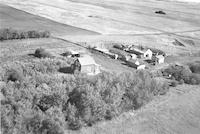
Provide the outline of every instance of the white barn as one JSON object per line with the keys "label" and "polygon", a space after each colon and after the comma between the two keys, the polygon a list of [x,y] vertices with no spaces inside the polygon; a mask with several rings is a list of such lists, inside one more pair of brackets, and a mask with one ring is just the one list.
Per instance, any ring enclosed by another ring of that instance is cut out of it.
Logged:
{"label": "white barn", "polygon": [[152,59],[153,52],[149,49],[144,52],[144,57],[148,59]]}
{"label": "white barn", "polygon": [[90,56],[89,55],[85,55],[85,56],[78,58],[79,61],[81,65],[81,73],[84,73],[88,75],[95,75],[100,73],[100,65],[96,64],[95,60]]}
{"label": "white barn", "polygon": [[156,57],[156,61],[159,65],[160,64],[164,63],[165,57],[162,55],[157,55]]}

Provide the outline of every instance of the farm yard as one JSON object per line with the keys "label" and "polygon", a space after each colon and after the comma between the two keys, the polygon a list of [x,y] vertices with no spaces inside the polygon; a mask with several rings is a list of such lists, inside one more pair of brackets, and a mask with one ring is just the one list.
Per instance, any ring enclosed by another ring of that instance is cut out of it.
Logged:
{"label": "farm yard", "polygon": [[162,1],[150,0],[141,1],[135,0],[128,0],[124,2],[111,0],[97,1],[81,0],[67,0],[49,1],[43,0],[39,1],[33,0],[28,1],[20,0],[0,0],[0,67],[1,133],[10,134],[26,133],[37,134],[49,133],[54,134],[111,134],[121,133],[146,134],[198,134],[200,130],[200,98],[200,42],[199,3],[192,3],[176,2],[169,0]]}

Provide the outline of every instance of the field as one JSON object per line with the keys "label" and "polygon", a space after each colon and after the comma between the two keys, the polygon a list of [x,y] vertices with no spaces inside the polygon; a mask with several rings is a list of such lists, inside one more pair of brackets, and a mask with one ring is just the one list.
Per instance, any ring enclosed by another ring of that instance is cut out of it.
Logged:
{"label": "field", "polygon": [[[92,53],[85,46],[96,46],[111,49],[113,44],[120,44],[127,45],[134,44],[162,50],[166,53],[165,63],[152,67],[146,71],[153,73],[167,67],[172,64],[184,65],[185,66],[189,63],[200,63],[200,3],[187,3],[179,1],[165,0],[129,0],[125,1],[115,0],[105,0],[101,1],[95,0],[57,0],[56,2],[53,0],[31,0],[27,1],[21,0],[0,0],[0,28],[9,28],[26,31],[31,30],[48,30],[51,34],[50,38],[27,39],[0,41],[0,79],[1,99],[2,103],[11,103],[2,101],[5,88],[8,90],[7,98],[19,100],[15,102],[25,109],[31,109],[29,105],[29,100],[34,100],[33,94],[39,98],[43,95],[48,95],[54,93],[61,95],[61,99],[66,100],[70,95],[66,97],[64,91],[70,87],[72,83],[64,84],[75,77],[56,72],[57,67],[67,64],[61,55],[68,50],[72,50],[79,51],[83,54],[88,54],[92,56],[96,62],[105,73],[109,82],[115,81],[116,75],[123,81],[124,79],[120,77],[122,73],[132,74],[137,70],[126,65],[121,60],[115,60],[96,52]],[[98,121],[91,125],[85,126],[79,130],[65,130],[65,133],[76,134],[127,134],[131,133],[136,134],[196,134],[200,133],[200,85],[190,85],[185,83],[174,87],[170,86],[168,92],[164,95],[157,95],[140,108],[136,110],[130,110],[119,115],[110,120],[104,120]],[[2,68],[11,68],[16,67],[23,66],[27,72],[26,80],[21,86],[16,82],[4,82],[2,77],[3,72]],[[119,96],[113,99],[112,97],[117,94],[122,94],[119,90],[115,89],[120,85],[122,89],[126,88],[116,82],[108,85],[106,83],[102,77],[100,82],[105,83],[96,88],[103,90],[107,90],[113,93],[110,98],[117,102]],[[43,48],[57,58],[54,59],[38,59],[32,56],[37,48]],[[138,96],[147,92],[135,91],[138,87],[142,86],[142,82],[148,85],[153,83],[140,76],[134,75],[134,78],[129,78],[140,82],[134,90]],[[59,114],[60,107],[56,106],[50,110],[47,116],[58,117],[60,122],[64,122],[63,114]],[[92,104],[103,109],[101,106],[102,102],[99,102],[99,94],[87,92],[86,94],[91,97]],[[82,77],[79,84],[83,84],[88,85],[82,89],[85,91],[91,90],[96,91],[88,77],[90,83],[81,83]],[[163,10],[167,15],[154,14],[158,10]],[[163,78],[156,76],[156,80],[162,83]],[[183,44],[183,46],[175,44],[177,40]],[[29,87],[28,92],[24,90],[26,86]],[[31,98],[23,97],[24,93]],[[19,115],[25,115],[23,110]],[[15,122],[20,122],[21,120],[17,118]],[[48,89],[57,89],[53,92]],[[23,100],[18,99],[20,94]],[[160,90],[165,90],[161,85]],[[31,67],[36,69],[32,72]],[[114,93],[110,90],[117,90]],[[34,67],[30,65],[32,61]],[[46,115],[41,117],[45,119]],[[69,109],[73,112],[73,108]],[[53,112],[57,112],[56,116]],[[141,82],[141,79],[145,80]]]}
{"label": "field", "polygon": [[87,35],[94,34],[98,34],[98,33],[90,31],[75,27],[64,24],[59,23],[51,20],[45,19],[45,18],[30,14],[26,12],[10,7],[1,4],[0,7],[0,13],[1,23],[0,27],[3,28],[13,28],[19,30],[45,30],[49,31],[53,34],[62,35],[72,35],[83,34]]}

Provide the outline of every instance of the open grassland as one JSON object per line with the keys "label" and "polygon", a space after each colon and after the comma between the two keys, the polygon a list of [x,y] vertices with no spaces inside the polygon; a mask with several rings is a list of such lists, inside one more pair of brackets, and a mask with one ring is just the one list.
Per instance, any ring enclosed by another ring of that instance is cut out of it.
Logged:
{"label": "open grassland", "polygon": [[[98,32],[104,34],[131,34],[168,33],[170,32],[180,34],[184,33],[190,35],[190,33],[195,33],[191,36],[198,37],[200,28],[199,27],[200,23],[199,22],[199,8],[200,4],[192,4],[171,2],[150,0],[146,1],[130,0],[121,2],[120,0],[106,0],[100,1],[96,0],[92,1],[86,0],[59,0],[55,1],[51,0],[39,0],[41,1],[33,0],[28,1],[20,0],[2,0],[2,3],[9,5],[21,10],[26,11],[30,13],[54,20],[61,23],[66,24]],[[160,15],[153,13],[157,10],[163,10],[168,14],[164,15]]]}
{"label": "open grassland", "polygon": [[64,24],[59,23],[52,20],[51,20],[34,15],[28,13],[5,5],[0,4],[0,19],[1,21],[0,28],[12,28],[18,30],[28,31],[32,30],[41,31],[48,31],[52,33],[52,34],[63,35],[72,35],[83,34],[87,35],[94,34],[98,34],[95,32],[90,31],[75,27]]}

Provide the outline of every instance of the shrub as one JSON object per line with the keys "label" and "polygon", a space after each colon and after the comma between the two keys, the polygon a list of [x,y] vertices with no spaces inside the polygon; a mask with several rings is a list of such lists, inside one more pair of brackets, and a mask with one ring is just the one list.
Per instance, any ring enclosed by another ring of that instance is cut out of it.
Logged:
{"label": "shrub", "polygon": [[11,69],[7,71],[4,77],[5,81],[8,81],[6,82],[10,81],[17,82],[15,81],[22,82],[23,80],[23,74],[16,70],[12,69]]}
{"label": "shrub", "polygon": [[35,50],[35,52],[34,56],[40,58],[48,58],[46,57],[51,58],[52,56],[52,55],[44,49],[43,48],[39,48]]}
{"label": "shrub", "polygon": [[199,73],[200,75],[200,63],[194,63],[189,65],[190,70],[194,73]]}
{"label": "shrub", "polygon": [[40,99],[38,104],[37,104],[40,109],[44,112],[50,108],[54,106],[59,106],[61,104],[61,100],[59,95],[54,94],[52,95],[45,95],[40,98],[42,99]]}
{"label": "shrub", "polygon": [[80,119],[77,115],[78,111],[77,113],[77,109],[73,104],[72,106],[69,102],[69,105],[68,103],[66,109],[64,109],[65,111],[64,112],[66,116],[66,120],[68,123],[68,125],[69,129],[76,130],[80,129],[82,126],[83,125]]}
{"label": "shrub", "polygon": [[171,86],[174,87],[176,87],[178,84],[178,82],[174,80],[171,82]]}
{"label": "shrub", "polygon": [[47,117],[44,116],[44,117],[40,115],[35,115],[32,117],[25,118],[25,132],[27,133],[42,134],[44,133],[49,134],[64,134],[63,130],[62,130],[58,124],[56,124],[56,122],[52,120]]}

